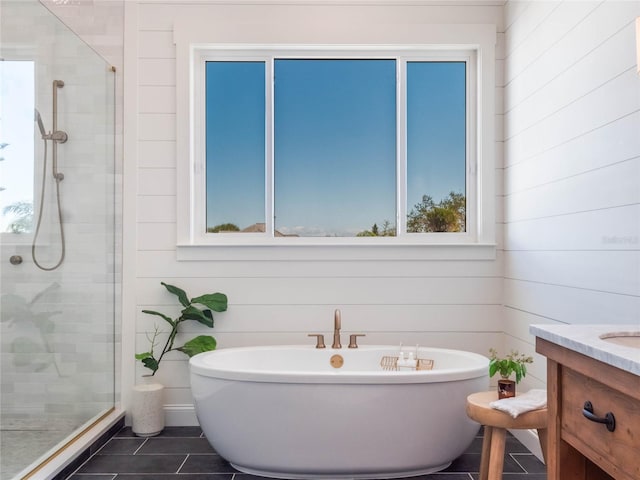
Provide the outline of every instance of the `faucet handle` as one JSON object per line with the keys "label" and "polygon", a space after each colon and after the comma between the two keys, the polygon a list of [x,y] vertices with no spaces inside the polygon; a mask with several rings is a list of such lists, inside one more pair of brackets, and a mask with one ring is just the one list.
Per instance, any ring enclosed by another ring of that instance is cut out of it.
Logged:
{"label": "faucet handle", "polygon": [[316,344],[315,348],[320,349],[326,348],[324,341],[324,335],[322,334],[308,334],[309,337],[316,337]]}
{"label": "faucet handle", "polygon": [[348,347],[349,348],[358,348],[357,341],[357,337],[363,337],[367,335],[365,334],[350,334],[350,341]]}

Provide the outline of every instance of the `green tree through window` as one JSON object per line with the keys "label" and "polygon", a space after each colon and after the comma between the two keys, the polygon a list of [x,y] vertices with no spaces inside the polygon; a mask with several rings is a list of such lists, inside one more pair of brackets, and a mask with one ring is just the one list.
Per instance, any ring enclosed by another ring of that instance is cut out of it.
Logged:
{"label": "green tree through window", "polygon": [[464,232],[466,229],[466,200],[463,194],[454,192],[450,192],[448,196],[437,203],[428,195],[423,195],[421,202],[415,205],[407,217],[407,233],[413,233],[446,232]]}

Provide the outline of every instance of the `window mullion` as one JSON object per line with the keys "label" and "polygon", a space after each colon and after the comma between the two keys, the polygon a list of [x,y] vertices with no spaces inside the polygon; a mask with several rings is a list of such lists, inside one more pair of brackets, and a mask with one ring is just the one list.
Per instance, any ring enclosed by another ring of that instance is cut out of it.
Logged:
{"label": "window mullion", "polygon": [[466,136],[465,134],[467,167],[466,172],[467,197],[466,210],[466,228],[467,232],[473,235],[473,240],[477,241],[480,226],[477,222],[479,213],[477,208],[479,204],[478,193],[478,151],[476,150],[478,143],[476,124],[477,114],[477,99],[476,84],[473,80],[476,76],[476,63],[469,57],[466,61],[466,86],[465,90],[466,100]]}
{"label": "window mullion", "polygon": [[406,102],[406,59],[402,58],[398,58],[397,63],[397,78],[396,82],[397,100],[396,105],[397,119],[396,123],[397,127],[397,161],[396,176],[397,193],[396,218],[396,235],[399,237],[406,235],[407,203],[407,163]]}
{"label": "window mullion", "polygon": [[275,237],[274,226],[274,132],[274,86],[275,82],[274,63],[274,57],[272,56],[265,59],[265,154],[265,221],[265,231],[267,236],[271,238]]}

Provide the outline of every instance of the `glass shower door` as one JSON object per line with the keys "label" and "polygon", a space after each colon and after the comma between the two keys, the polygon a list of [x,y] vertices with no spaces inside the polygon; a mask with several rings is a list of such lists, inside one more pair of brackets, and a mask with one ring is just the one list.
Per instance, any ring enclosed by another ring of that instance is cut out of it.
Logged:
{"label": "glass shower door", "polygon": [[115,254],[114,89],[114,73],[109,65],[36,0],[0,0],[0,234],[0,419],[1,479],[19,478],[73,439],[76,434],[114,407],[114,325],[116,258]]}

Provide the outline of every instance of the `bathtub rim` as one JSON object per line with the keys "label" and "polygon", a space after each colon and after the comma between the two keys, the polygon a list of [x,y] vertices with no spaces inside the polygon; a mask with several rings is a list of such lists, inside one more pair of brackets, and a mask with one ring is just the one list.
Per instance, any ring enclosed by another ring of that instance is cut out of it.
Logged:
{"label": "bathtub rim", "polygon": [[[415,371],[342,371],[338,369],[330,371],[297,371],[248,369],[216,368],[206,363],[206,359],[211,356],[232,354],[247,351],[273,351],[282,349],[308,351],[316,351],[315,347],[308,345],[274,345],[266,346],[232,347],[201,353],[190,358],[189,363],[190,374],[217,379],[253,382],[309,384],[414,384],[456,381],[488,376],[489,359],[483,355],[468,351],[435,347],[420,347],[420,351],[433,351],[467,357],[474,365],[463,368],[437,368],[433,370]],[[397,351],[398,345],[362,345],[358,350],[386,350]],[[357,350],[326,348],[321,351],[327,354],[355,354]]]}

